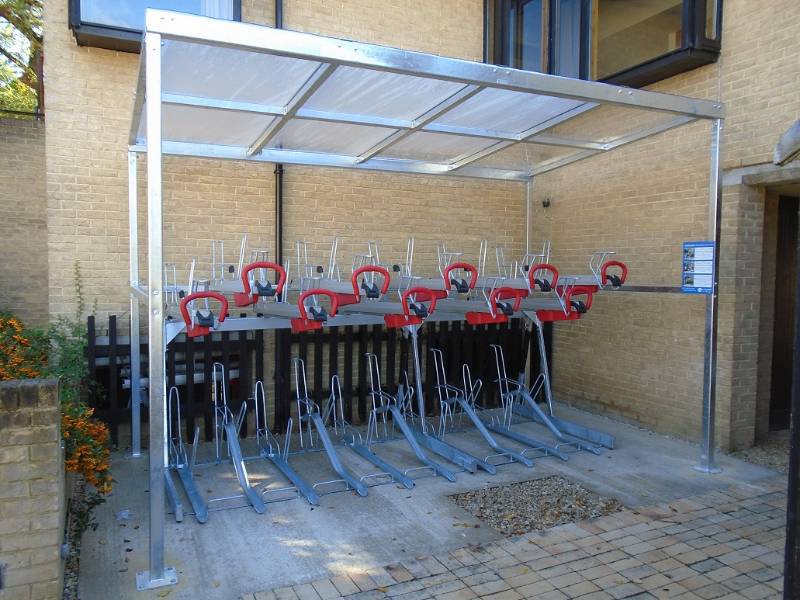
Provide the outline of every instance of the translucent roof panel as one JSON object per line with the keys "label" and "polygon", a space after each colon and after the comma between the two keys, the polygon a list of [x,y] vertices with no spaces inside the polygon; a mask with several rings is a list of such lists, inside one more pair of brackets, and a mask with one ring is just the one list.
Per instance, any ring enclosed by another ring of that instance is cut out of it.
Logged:
{"label": "translucent roof panel", "polygon": [[530,172],[551,162],[565,158],[571,155],[576,155],[583,151],[578,149],[528,143],[521,143],[508,146],[471,164],[481,167],[506,168],[526,172]]}
{"label": "translucent roof panel", "polygon": [[605,143],[613,142],[619,138],[633,133],[667,124],[675,119],[675,115],[662,112],[651,111],[622,106],[602,105],[574,117],[547,130],[545,134],[572,140],[584,140]]}
{"label": "translucent roof panel", "polygon": [[456,135],[422,132],[415,132],[389,147],[381,153],[381,157],[388,157],[415,160],[429,161],[439,163],[450,163],[460,156],[474,154],[498,142],[492,139],[468,137]]}
{"label": "translucent roof panel", "polygon": [[307,109],[329,112],[369,115],[390,119],[399,119],[411,121],[442,102],[463,88],[463,84],[407,75],[347,67],[339,67],[304,105]]}
{"label": "translucent roof panel", "polygon": [[[258,133],[264,130],[271,124],[275,117],[269,115],[177,105],[164,105],[162,109],[162,137],[165,141],[188,142],[203,144],[212,144],[224,146],[247,147]],[[142,139],[146,138],[145,120],[141,121],[138,137]]]}
{"label": "translucent roof panel", "polygon": [[162,63],[162,79],[165,93],[263,104],[284,107],[319,66],[319,62],[252,52],[230,48],[204,45],[180,41],[165,41]]}
{"label": "translucent roof panel", "polygon": [[[426,174],[442,174],[525,181],[536,174],[699,119],[722,119],[725,110],[719,102],[581,80],[294,31],[175,12],[147,9],[144,42],[129,142],[138,151],[146,151],[144,100],[160,103],[163,126],[162,153]],[[147,71],[160,52],[160,79]]]}
{"label": "translucent roof panel", "polygon": [[267,146],[272,149],[282,149],[350,156],[355,157],[365,152],[395,132],[397,130],[379,127],[296,119],[291,121],[278,132]]}
{"label": "translucent roof panel", "polygon": [[520,133],[585,104],[579,101],[490,88],[482,91],[460,105],[449,111],[434,121],[434,125],[440,125],[494,130],[515,134]]}

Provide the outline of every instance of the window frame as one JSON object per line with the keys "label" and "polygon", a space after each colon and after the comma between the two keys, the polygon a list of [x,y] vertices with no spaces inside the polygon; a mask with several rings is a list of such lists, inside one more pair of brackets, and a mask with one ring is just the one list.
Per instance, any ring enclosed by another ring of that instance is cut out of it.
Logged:
{"label": "window frame", "polygon": [[[125,28],[86,22],[81,21],[81,0],[68,0],[69,24],[78,45],[95,47],[124,52],[139,53],[141,49],[142,31],[129,28]],[[242,0],[233,0],[233,21],[242,21]]]}
{"label": "window frame", "polygon": [[[605,77],[598,81],[633,87],[642,87],[717,61],[721,51],[723,8],[724,0],[682,0],[682,24],[681,47],[677,49]],[[504,41],[506,35],[504,12],[511,3],[519,4],[521,0],[485,0],[485,26],[492,29],[484,35],[486,46],[485,51],[487,62],[510,65],[514,63],[505,54]],[[597,18],[597,0],[581,0],[580,65],[580,78],[588,80],[598,44],[592,38],[593,20]],[[543,3],[547,25],[547,35],[543,43],[546,47],[546,73],[555,72],[555,55],[552,51],[559,43],[554,39],[555,25],[558,10],[553,7],[557,0],[547,0]],[[716,39],[708,38],[705,31],[707,2],[716,2]]]}

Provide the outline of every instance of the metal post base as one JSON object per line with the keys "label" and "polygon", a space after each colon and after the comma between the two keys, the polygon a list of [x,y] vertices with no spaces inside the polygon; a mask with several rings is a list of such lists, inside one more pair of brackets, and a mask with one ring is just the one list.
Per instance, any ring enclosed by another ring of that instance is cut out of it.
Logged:
{"label": "metal post base", "polygon": [[693,470],[703,473],[708,474],[718,474],[723,472],[723,469],[714,465],[704,465],[700,464],[692,467]]}
{"label": "metal post base", "polygon": [[178,583],[178,577],[175,568],[171,567],[165,567],[164,570],[163,577],[158,579],[150,579],[150,572],[147,570],[137,572],[136,577],[137,590],[140,591],[174,585]]}

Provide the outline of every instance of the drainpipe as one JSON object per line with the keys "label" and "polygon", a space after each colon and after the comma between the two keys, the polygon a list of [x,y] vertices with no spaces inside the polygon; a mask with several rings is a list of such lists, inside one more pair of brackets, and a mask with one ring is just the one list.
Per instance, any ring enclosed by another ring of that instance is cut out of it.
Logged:
{"label": "drainpipe", "polygon": [[282,0],[275,0],[275,28],[279,29],[283,29],[283,4]]}
{"label": "drainpipe", "polygon": [[276,263],[283,265],[283,181],[284,169],[283,164],[277,163],[274,170],[275,180],[275,249]]}
{"label": "drainpipe", "polygon": [[482,62],[488,63],[490,54],[489,50],[490,42],[490,29],[492,22],[489,11],[490,11],[490,4],[489,0],[484,0],[483,5],[483,45]]}
{"label": "drainpipe", "polygon": [[[276,245],[275,254],[276,258],[275,262],[281,265],[283,264],[283,177],[284,171],[283,164],[277,163],[274,170],[275,178],[275,239]],[[283,0],[275,0],[275,7],[274,21],[276,29],[283,29]]]}
{"label": "drainpipe", "polygon": [[[289,399],[281,397],[281,392],[284,388],[284,383],[287,376],[286,371],[288,365],[284,359],[284,346],[287,341],[285,333],[281,330],[276,330],[274,365],[275,369],[274,376],[275,391],[274,396],[276,400],[274,423],[276,429],[284,429],[289,416],[288,405]],[[274,171],[275,179],[275,262],[282,266],[284,261],[283,250],[283,185],[284,165],[276,162]],[[276,29],[283,29],[283,0],[275,0],[274,24]]]}

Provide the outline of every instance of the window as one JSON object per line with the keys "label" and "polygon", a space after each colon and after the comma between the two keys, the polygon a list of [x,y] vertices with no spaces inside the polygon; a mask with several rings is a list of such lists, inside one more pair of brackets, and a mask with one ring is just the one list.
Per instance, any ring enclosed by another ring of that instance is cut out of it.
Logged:
{"label": "window", "polygon": [[[551,16],[550,23],[552,30],[551,40],[550,71],[559,75],[576,78],[588,78],[588,67],[585,59],[586,49],[582,41],[587,35],[584,19],[587,7],[587,3],[582,0],[558,0],[551,3]],[[584,54],[584,60],[580,60]]]}
{"label": "window", "polygon": [[498,3],[503,15],[498,21],[498,29],[497,33],[500,46],[499,54],[506,58],[506,63],[526,70],[542,71],[546,65],[547,49],[546,6],[547,0],[509,0]]}
{"label": "window", "polygon": [[141,43],[141,33],[144,27],[145,8],[154,8],[177,11],[230,20],[241,20],[241,0],[70,0],[70,24],[79,45],[86,45],[131,52],[139,52]]}
{"label": "window", "polygon": [[634,86],[642,86],[715,61],[720,51],[721,0],[490,0],[487,4],[487,22],[491,28],[486,37],[491,61],[523,69]]}

